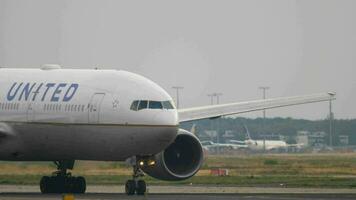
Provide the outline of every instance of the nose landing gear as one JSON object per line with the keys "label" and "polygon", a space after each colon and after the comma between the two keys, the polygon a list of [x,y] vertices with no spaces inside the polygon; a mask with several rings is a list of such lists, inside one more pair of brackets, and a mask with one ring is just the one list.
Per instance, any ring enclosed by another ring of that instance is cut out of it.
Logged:
{"label": "nose landing gear", "polygon": [[139,178],[144,176],[144,174],[140,168],[136,165],[134,165],[133,168],[133,178],[132,180],[128,180],[125,185],[125,191],[127,195],[134,195],[135,193],[138,195],[144,195],[146,192],[146,184],[144,180],[139,180]]}
{"label": "nose landing gear", "polygon": [[59,161],[53,162],[56,164],[58,171],[54,172],[52,177],[45,176],[43,177],[42,178],[40,182],[40,189],[42,193],[84,193],[86,189],[86,182],[84,178],[82,177],[73,177],[69,172],[68,174],[67,169],[73,169],[74,164],[74,160],[70,161]]}

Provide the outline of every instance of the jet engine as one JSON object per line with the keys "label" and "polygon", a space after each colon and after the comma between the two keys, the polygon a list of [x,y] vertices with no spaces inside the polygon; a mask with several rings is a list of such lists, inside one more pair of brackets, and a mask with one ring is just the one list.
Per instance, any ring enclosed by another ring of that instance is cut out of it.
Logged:
{"label": "jet engine", "polygon": [[162,180],[183,180],[191,177],[197,173],[201,166],[203,162],[203,150],[200,142],[198,138],[193,134],[183,129],[179,129],[177,136],[174,142],[169,146],[162,152],[155,155],[152,159],[154,164],[150,165],[145,165],[142,169],[144,172],[153,177]]}

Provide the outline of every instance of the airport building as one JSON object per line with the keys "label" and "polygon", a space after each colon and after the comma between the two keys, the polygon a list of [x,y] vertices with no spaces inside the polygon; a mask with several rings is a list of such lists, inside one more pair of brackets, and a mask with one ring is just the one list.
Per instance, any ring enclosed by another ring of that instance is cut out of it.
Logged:
{"label": "airport building", "polygon": [[298,144],[303,144],[309,147],[314,147],[321,148],[326,146],[326,133],[322,131],[315,132],[303,131],[298,131],[297,134],[296,140]]}
{"label": "airport building", "polygon": [[339,135],[339,144],[343,146],[345,146],[349,145],[349,136],[347,135]]}

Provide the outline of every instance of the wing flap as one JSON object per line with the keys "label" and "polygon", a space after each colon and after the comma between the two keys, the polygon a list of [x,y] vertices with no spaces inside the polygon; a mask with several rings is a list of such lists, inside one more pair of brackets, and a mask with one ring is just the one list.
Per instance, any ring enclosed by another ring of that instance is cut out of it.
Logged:
{"label": "wing flap", "polygon": [[178,110],[179,117],[179,121],[182,122],[191,121],[201,119],[211,118],[215,118],[227,115],[231,115],[260,110],[289,106],[303,104],[334,100],[335,99],[335,93],[330,92],[328,93],[316,94],[300,96],[285,97],[261,100],[250,101],[234,103],[207,106],[191,108],[183,109]]}

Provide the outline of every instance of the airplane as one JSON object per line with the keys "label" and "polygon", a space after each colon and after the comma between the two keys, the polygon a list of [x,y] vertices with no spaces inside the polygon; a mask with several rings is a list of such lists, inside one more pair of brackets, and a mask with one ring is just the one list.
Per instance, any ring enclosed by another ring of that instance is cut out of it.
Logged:
{"label": "airplane", "polygon": [[172,181],[183,180],[191,177],[197,173],[203,163],[203,151],[201,143],[195,135],[188,131],[179,128],[180,123],[199,119],[214,118],[253,111],[299,104],[335,100],[335,93],[327,93],[251,101],[180,109],[176,108],[170,95],[156,83],[140,75],[125,71],[117,70],[82,69],[64,69],[58,65],[48,64],[38,68],[0,68],[0,160],[13,161],[47,161],[56,163],[57,171],[51,176],[43,176],[40,181],[40,189],[42,193],[84,193],[86,189],[86,182],[84,177],[75,177],[67,170],[72,170],[76,160],[108,161],[125,161],[131,165],[133,170],[132,178],[125,183],[125,191],[127,195],[143,195],[146,191],[146,183],[140,178],[145,174],[158,179]]}
{"label": "airplane", "polygon": [[228,143],[216,143],[212,141],[201,141],[202,146],[205,150],[210,151],[217,151],[217,149],[221,150],[228,149],[234,149],[234,150],[242,148],[246,148],[249,146],[245,144],[244,144]]}
{"label": "airplane", "polygon": [[[226,143],[218,143],[208,140],[204,140],[206,141],[200,141],[201,144],[203,149],[207,151],[215,151],[215,152],[219,149],[234,149],[245,148],[248,146],[243,143],[244,144]],[[193,124],[191,129],[190,132],[195,135],[196,135],[196,124]]]}
{"label": "airplane", "polygon": [[246,132],[246,140],[243,141],[233,140],[228,141],[233,144],[241,144],[242,142],[245,143],[250,150],[259,151],[265,150],[267,151],[283,149],[285,150],[289,147],[295,147],[299,148],[303,145],[301,144],[287,144],[285,141],[281,140],[255,140],[251,138],[249,130],[245,124],[244,127],[244,128]]}

